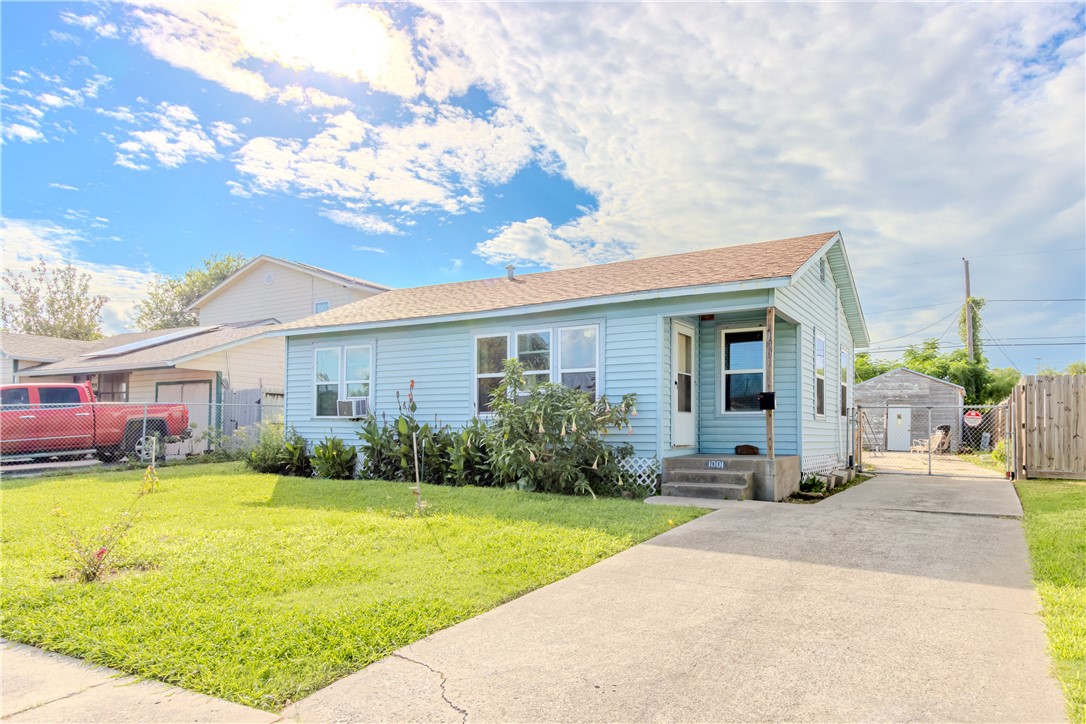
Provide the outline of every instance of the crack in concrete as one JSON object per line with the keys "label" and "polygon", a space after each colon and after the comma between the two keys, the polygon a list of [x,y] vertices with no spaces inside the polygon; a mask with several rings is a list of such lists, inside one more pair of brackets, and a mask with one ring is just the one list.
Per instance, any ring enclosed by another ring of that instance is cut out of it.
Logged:
{"label": "crack in concrete", "polygon": [[390,655],[392,656],[423,667],[439,676],[441,680],[440,685],[441,698],[454,710],[462,716],[462,724],[466,724],[468,717],[468,711],[456,705],[447,697],[446,688],[447,678],[444,673],[435,669],[423,662],[409,658],[395,652]]}
{"label": "crack in concrete", "polygon": [[80,695],[92,689],[116,682],[109,681],[105,681],[95,684],[93,684],[77,691],[69,693],[59,697],[38,703],[23,709],[5,714],[3,718],[6,719],[61,701]]}

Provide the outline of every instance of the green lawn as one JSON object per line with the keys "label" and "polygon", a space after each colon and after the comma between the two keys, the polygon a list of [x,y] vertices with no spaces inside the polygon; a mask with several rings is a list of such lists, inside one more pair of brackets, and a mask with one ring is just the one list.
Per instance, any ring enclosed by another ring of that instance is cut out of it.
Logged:
{"label": "green lawn", "polygon": [[117,549],[118,571],[100,583],[82,584],[70,580],[53,508],[59,504],[73,526],[99,531],[129,505],[140,482],[140,470],[42,479],[7,479],[0,484],[3,528],[0,594],[0,632],[6,637],[263,709],[276,710],[416,640],[581,569],[702,514],[705,510],[651,506],[632,501],[575,498],[490,489],[423,486],[428,514],[417,518],[410,489],[403,483],[312,480],[256,474],[232,463],[160,469],[161,489],[138,502],[142,517]]}
{"label": "green lawn", "polygon": [[1017,487],[1025,514],[1025,532],[1033,564],[1035,583],[1042,601],[1050,652],[1055,662],[1055,669],[1064,689],[1072,722],[1086,723],[1086,482],[1070,481],[1030,480],[1017,482]]}

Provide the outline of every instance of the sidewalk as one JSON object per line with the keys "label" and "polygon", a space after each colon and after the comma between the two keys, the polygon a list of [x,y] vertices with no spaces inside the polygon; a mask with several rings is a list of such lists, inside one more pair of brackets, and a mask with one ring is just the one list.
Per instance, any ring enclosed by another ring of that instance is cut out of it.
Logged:
{"label": "sidewalk", "polygon": [[279,715],[246,707],[158,682],[143,681],[114,670],[20,644],[0,640],[0,716],[4,721],[21,722],[272,722],[280,720]]}

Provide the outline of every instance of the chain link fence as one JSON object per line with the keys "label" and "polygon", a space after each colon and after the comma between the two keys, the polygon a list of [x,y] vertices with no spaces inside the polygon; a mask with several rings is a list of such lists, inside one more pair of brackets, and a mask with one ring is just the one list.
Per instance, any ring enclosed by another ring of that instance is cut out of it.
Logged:
{"label": "chain link fence", "polygon": [[154,450],[159,459],[172,460],[199,457],[239,457],[255,444],[262,426],[283,424],[283,405],[257,399],[246,403],[215,403],[169,402],[128,403],[108,402],[57,404],[0,404],[0,459],[5,464],[98,458],[103,462],[147,462]]}
{"label": "chain link fence", "polygon": [[856,448],[859,453],[857,462],[865,469],[883,473],[918,474],[978,477],[1005,477],[1011,469],[1012,444],[1010,438],[1012,431],[1007,405],[928,406],[893,405],[883,406],[861,406],[856,409]]}

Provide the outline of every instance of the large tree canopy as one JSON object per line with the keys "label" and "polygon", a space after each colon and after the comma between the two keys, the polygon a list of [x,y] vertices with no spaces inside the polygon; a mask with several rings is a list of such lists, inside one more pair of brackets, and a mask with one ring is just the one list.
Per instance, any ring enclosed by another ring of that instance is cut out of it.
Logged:
{"label": "large tree canopy", "polygon": [[209,291],[247,263],[249,259],[239,254],[221,256],[214,255],[203,259],[200,265],[191,268],[183,274],[176,276],[157,275],[149,288],[148,297],[137,306],[136,326],[143,331],[195,325],[198,321],[196,314],[185,311],[186,307]]}
{"label": "large tree canopy", "polygon": [[78,340],[91,340],[101,338],[101,310],[110,301],[106,296],[90,294],[91,277],[87,273],[77,271],[70,262],[63,266],[50,268],[41,257],[38,264],[31,267],[29,273],[17,273],[6,269],[2,279],[6,288],[5,298],[0,300],[0,322],[6,331]]}

